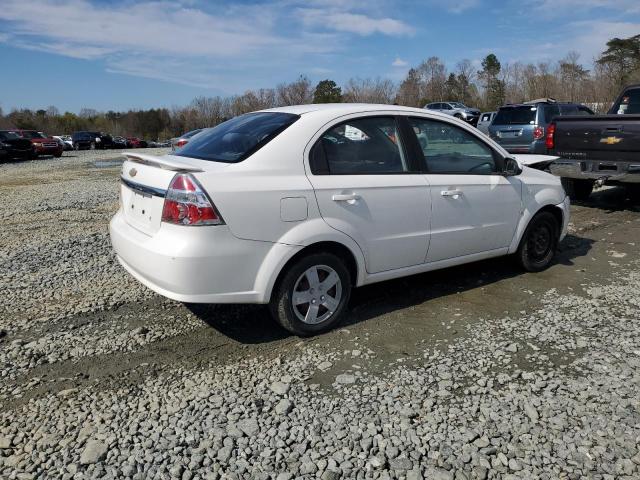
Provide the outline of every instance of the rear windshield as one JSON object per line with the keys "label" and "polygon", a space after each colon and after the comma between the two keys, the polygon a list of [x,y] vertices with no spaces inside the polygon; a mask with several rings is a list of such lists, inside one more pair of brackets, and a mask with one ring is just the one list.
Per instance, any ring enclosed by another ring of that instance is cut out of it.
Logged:
{"label": "rear windshield", "polygon": [[624,93],[622,98],[619,104],[615,105],[612,113],[617,114],[640,114],[640,89],[632,89]]}
{"label": "rear windshield", "polygon": [[493,125],[512,125],[533,124],[535,123],[537,107],[533,106],[518,106],[512,107],[500,108],[496,116],[493,121]]}
{"label": "rear windshield", "polygon": [[243,115],[232,119],[204,132],[196,136],[188,143],[176,152],[175,155],[206,160],[230,163],[240,162],[266,144],[298,119],[298,115],[276,112],[262,112]]}

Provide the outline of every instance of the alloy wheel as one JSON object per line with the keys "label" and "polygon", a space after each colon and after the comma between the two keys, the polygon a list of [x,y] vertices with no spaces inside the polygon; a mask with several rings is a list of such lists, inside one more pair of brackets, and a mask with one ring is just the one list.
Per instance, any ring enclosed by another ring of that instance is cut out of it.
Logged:
{"label": "alloy wheel", "polygon": [[314,325],[327,321],[335,312],[339,305],[342,295],[342,285],[338,273],[332,268],[326,265],[314,265],[306,270],[299,276],[294,285],[292,296],[293,311],[299,320],[307,324]]}

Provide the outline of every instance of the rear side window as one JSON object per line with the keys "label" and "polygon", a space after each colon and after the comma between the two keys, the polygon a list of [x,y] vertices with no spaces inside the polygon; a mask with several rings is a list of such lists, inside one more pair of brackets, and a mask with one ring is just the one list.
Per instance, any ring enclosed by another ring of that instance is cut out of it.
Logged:
{"label": "rear side window", "polygon": [[333,127],[322,135],[311,151],[311,168],[313,174],[371,174],[402,173],[408,171],[406,156],[402,146],[398,127],[393,117],[365,117],[344,122]]}
{"label": "rear side window", "polygon": [[433,120],[418,118],[410,118],[409,120],[422,150],[428,172],[438,174],[490,174],[499,171],[492,149],[478,138],[455,125]]}
{"label": "rear side window", "polygon": [[211,161],[230,163],[236,163],[245,159],[265,145],[297,120],[300,116],[292,114],[277,112],[258,112],[236,117],[213,128],[202,132],[198,135],[194,136],[190,142],[175,153],[175,155]]}
{"label": "rear side window", "polygon": [[640,89],[631,89],[624,93],[622,98],[619,104],[614,107],[613,112],[615,114],[640,114]]}
{"label": "rear side window", "polygon": [[505,107],[499,109],[493,122],[496,125],[526,125],[535,123],[537,108],[536,106],[516,106],[514,107]]}

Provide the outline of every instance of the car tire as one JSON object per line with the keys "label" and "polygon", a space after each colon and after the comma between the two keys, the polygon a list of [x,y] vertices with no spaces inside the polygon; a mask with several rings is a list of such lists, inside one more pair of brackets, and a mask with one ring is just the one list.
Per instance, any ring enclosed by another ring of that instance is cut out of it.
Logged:
{"label": "car tire", "polygon": [[273,293],[269,308],[273,317],[283,328],[296,335],[303,337],[311,336],[328,331],[340,322],[346,311],[350,297],[352,280],[351,276],[342,259],[334,254],[321,252],[312,254],[302,258],[288,268],[276,286]]}
{"label": "car tire", "polygon": [[567,194],[571,199],[580,201],[585,200],[589,197],[593,190],[594,186],[594,182],[590,180],[586,180],[566,178],[562,177],[561,180],[562,185],[564,189]]}
{"label": "car tire", "polygon": [[530,222],[525,231],[516,254],[516,258],[519,265],[525,270],[529,272],[538,272],[546,269],[552,262],[556,254],[560,233],[560,226],[555,216],[549,212],[546,211],[536,214]]}

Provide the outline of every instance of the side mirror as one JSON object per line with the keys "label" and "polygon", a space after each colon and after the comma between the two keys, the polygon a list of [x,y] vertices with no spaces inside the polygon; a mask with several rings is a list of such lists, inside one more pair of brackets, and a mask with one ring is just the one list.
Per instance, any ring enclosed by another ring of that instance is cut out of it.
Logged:
{"label": "side mirror", "polygon": [[503,172],[505,176],[515,176],[521,174],[522,170],[518,163],[516,159],[508,156],[505,160]]}

